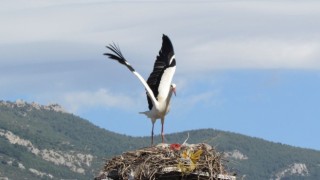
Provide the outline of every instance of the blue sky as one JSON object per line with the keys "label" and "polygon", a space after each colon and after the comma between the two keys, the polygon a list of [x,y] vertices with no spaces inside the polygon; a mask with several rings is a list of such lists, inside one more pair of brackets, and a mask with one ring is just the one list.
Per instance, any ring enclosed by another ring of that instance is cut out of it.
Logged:
{"label": "blue sky", "polygon": [[[106,52],[105,45],[114,42],[119,44],[124,55],[141,75],[147,78],[151,70],[156,56],[160,48],[162,32],[166,34],[172,39],[175,50],[177,62],[177,70],[173,81],[177,84],[177,96],[172,99],[172,109],[165,121],[165,132],[169,133],[202,128],[212,128],[244,134],[286,144],[320,150],[320,145],[317,139],[320,135],[319,127],[320,111],[320,60],[320,1],[266,1],[262,0],[190,1],[113,1],[92,0],[91,2],[78,0],[53,1],[49,0],[37,1],[4,0],[0,6],[0,99],[13,101],[23,99],[30,102],[34,101],[43,104],[58,103],[70,112],[85,118],[99,126],[118,133],[136,136],[145,136],[150,134],[151,122],[144,116],[137,113],[148,109],[144,90],[139,81],[124,67],[101,55]],[[160,125],[158,121],[154,132],[160,133]]]}

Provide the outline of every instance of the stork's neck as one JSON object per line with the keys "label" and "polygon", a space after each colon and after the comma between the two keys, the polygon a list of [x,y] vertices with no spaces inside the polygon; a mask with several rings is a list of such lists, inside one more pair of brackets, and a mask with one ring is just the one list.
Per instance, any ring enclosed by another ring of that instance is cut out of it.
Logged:
{"label": "stork's neck", "polygon": [[173,91],[170,87],[170,90],[168,96],[166,100],[167,104],[167,107],[170,103],[170,102],[173,92]]}

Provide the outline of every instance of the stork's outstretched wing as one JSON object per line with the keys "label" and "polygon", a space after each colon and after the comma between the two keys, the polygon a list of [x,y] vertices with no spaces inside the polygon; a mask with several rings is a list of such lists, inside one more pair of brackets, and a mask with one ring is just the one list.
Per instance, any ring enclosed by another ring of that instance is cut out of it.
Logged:
{"label": "stork's outstretched wing", "polygon": [[[149,77],[147,81],[147,83],[153,92],[154,95],[157,100],[159,100],[159,98],[166,98],[169,92],[173,76],[175,72],[176,67],[176,63],[173,46],[168,36],[164,35],[163,34],[162,41],[162,46],[156,59],[153,70]],[[147,96],[149,107],[150,111],[151,110],[153,106],[152,101],[149,96]]]}
{"label": "stork's outstretched wing", "polygon": [[107,48],[113,52],[114,53],[105,53],[104,55],[108,56],[110,59],[115,60],[124,65],[137,77],[144,86],[148,94],[148,98],[150,99],[150,103],[151,103],[157,104],[158,103],[154,95],[152,90],[151,90],[149,86],[142,76],[137,72],[134,69],[127,61],[122,54],[120,50],[119,46],[118,46],[114,44],[110,44],[109,46],[106,46]]}

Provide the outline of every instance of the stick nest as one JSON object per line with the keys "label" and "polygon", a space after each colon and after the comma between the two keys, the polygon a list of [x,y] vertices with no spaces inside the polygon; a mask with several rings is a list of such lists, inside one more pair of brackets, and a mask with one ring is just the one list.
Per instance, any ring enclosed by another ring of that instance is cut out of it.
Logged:
{"label": "stick nest", "polygon": [[106,179],[168,179],[172,179],[184,177],[188,179],[216,179],[217,175],[226,173],[222,165],[222,157],[214,148],[207,144],[201,143],[199,144],[160,144],[156,146],[144,148],[133,151],[129,151],[122,154],[123,155],[116,156],[109,160],[107,160],[103,170],[99,177],[95,180]]}

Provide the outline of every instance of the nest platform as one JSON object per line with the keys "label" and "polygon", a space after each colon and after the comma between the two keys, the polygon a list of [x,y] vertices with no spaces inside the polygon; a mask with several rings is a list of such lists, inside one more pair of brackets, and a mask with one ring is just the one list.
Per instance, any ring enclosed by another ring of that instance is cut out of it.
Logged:
{"label": "nest platform", "polygon": [[156,146],[143,148],[133,151],[129,151],[106,161],[103,169],[99,175],[95,180],[112,180],[155,179],[159,180],[170,179],[174,180],[177,179],[196,179],[203,180],[207,179],[214,180],[236,180],[235,176],[228,175],[223,165],[223,161],[221,154],[217,152],[213,147],[207,144],[201,143],[199,144],[160,144]]}

